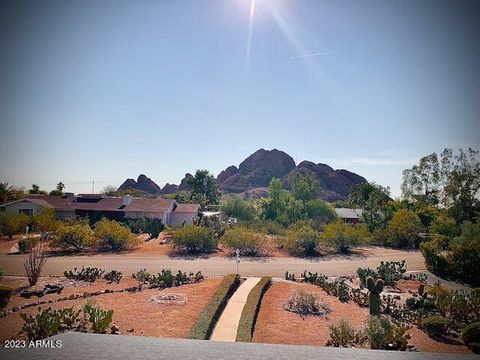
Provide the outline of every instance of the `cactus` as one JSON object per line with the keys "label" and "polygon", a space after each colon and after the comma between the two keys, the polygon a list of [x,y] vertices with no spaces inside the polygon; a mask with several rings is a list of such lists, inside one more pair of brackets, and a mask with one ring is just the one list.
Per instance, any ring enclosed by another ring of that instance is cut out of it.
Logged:
{"label": "cactus", "polygon": [[380,305],[381,303],[380,294],[383,290],[384,284],[383,280],[379,279],[375,280],[371,277],[367,277],[366,281],[369,292],[369,309],[370,315],[378,316],[380,312]]}

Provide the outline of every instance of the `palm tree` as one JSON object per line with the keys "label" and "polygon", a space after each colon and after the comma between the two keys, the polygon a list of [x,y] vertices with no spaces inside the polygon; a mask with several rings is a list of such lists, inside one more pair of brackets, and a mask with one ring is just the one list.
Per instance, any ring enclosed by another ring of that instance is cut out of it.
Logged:
{"label": "palm tree", "polygon": [[360,208],[364,207],[370,197],[377,189],[375,183],[366,182],[357,186],[355,190],[351,192],[348,196],[348,200],[349,204],[353,207],[360,207]]}
{"label": "palm tree", "polygon": [[6,183],[0,183],[0,204],[6,203],[10,201],[14,195],[14,191],[13,187],[8,184],[8,182],[4,182]]}

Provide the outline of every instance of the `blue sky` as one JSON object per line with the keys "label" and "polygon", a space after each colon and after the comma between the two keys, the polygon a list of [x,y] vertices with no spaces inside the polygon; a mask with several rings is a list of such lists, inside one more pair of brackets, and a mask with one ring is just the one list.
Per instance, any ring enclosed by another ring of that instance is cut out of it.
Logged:
{"label": "blue sky", "polygon": [[447,147],[479,148],[480,120],[480,3],[476,1],[387,1],[256,0],[252,19],[250,0],[171,1],[22,1],[2,2],[0,13],[0,180],[28,187],[34,182],[49,190],[61,179],[71,192],[91,191],[91,181],[95,179],[97,191],[109,183],[118,186],[127,178],[144,173],[162,186],[167,182],[178,183],[185,173],[203,167],[216,174],[229,165],[238,165],[247,156],[259,148],[278,148],[290,154],[296,161],[308,160],[354,171],[370,180],[391,187],[393,195],[400,195],[401,172],[422,156]]}

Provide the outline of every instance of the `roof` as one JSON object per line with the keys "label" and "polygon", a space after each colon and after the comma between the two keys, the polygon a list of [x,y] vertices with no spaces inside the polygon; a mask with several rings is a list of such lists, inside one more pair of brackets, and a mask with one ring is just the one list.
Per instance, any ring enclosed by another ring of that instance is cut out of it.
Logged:
{"label": "roof", "polygon": [[[156,213],[163,212],[169,209],[175,201],[171,199],[158,198],[154,199],[140,198],[134,198],[131,203],[124,208],[124,212],[154,212]],[[122,200],[122,198],[119,199]]]}
{"label": "roof", "polygon": [[174,211],[174,212],[179,213],[196,213],[199,211],[200,207],[200,205],[198,204],[182,204],[178,203],[176,207]]}
{"label": "roof", "polygon": [[335,211],[340,218],[347,219],[360,219],[362,215],[363,211],[362,209],[339,208],[338,208],[335,208]]}

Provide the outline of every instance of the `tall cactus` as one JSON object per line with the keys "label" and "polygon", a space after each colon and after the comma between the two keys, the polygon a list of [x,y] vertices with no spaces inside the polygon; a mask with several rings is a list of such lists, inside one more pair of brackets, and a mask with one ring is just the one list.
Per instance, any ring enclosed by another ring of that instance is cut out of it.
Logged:
{"label": "tall cactus", "polygon": [[384,286],[384,283],[382,279],[377,279],[376,281],[371,277],[367,277],[366,281],[367,287],[369,291],[369,309],[370,315],[378,316],[380,312],[380,305],[381,303],[380,294],[383,290]]}

